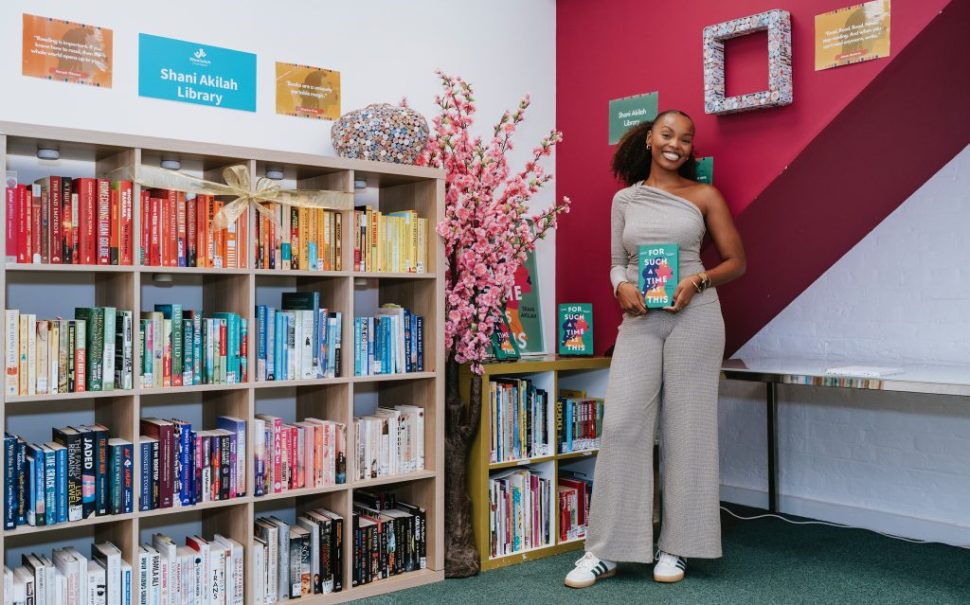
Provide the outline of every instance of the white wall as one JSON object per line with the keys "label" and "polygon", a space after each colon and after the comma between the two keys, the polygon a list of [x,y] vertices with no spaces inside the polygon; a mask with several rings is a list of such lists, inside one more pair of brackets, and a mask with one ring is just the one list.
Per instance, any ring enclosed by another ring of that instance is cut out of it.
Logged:
{"label": "white wall", "polygon": [[[968,146],[926,183],[756,335],[734,356],[840,358],[865,362],[955,364],[970,368],[970,268],[966,228],[970,223],[970,150]],[[909,536],[970,545],[970,400],[962,398],[780,385],[779,392],[779,459],[781,504],[787,512],[877,528]],[[720,411],[721,434],[722,496],[728,500],[757,505],[766,503],[764,389],[761,385],[723,381]]]}
{"label": "white wall", "polygon": [[[506,108],[514,108],[524,93],[532,93],[533,106],[516,138],[517,146],[511,155],[514,167],[521,166],[531,149],[555,125],[555,0],[459,2],[444,0],[373,0],[312,2],[239,0],[230,3],[174,0],[158,4],[114,0],[74,3],[51,0],[0,2],[0,80],[6,84],[0,119],[4,120],[333,155],[329,122],[275,115],[275,61],[307,64],[340,71],[343,113],[377,102],[395,103],[407,96],[410,106],[430,118],[435,112],[433,98],[440,89],[435,68],[464,77],[475,86],[479,120],[476,131],[484,136]],[[257,111],[253,113],[138,97],[137,90],[137,34],[147,33],[257,53]],[[106,90],[21,77],[21,13],[26,13],[103,26],[114,31],[113,87]],[[543,292],[546,349],[554,347],[554,237],[541,245],[537,260]],[[536,199],[536,208],[547,205],[553,198],[553,186]]]}

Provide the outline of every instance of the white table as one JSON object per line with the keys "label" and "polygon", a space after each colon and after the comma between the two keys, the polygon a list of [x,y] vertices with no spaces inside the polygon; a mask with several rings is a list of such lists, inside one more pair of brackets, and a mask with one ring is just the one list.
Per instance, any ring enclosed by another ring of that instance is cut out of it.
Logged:
{"label": "white table", "polygon": [[[721,376],[725,379],[766,383],[769,511],[777,511],[777,384],[785,384],[875,390],[970,397],[970,366],[926,365],[886,363],[868,363],[851,360],[780,358],[732,358],[723,362]],[[846,366],[882,367],[889,366],[900,368],[902,372],[878,378],[826,375],[826,369]]]}

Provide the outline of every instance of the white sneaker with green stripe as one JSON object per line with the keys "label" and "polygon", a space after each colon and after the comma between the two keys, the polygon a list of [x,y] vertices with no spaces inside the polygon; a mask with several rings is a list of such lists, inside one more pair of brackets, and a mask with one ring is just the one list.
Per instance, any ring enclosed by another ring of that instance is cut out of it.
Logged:
{"label": "white sneaker with green stripe", "polygon": [[615,575],[617,566],[615,562],[610,561],[598,558],[592,552],[586,552],[576,563],[574,569],[567,574],[565,581],[565,585],[572,588],[585,588],[593,585],[598,579],[610,577]]}
{"label": "white sneaker with green stripe", "polygon": [[686,566],[686,560],[682,557],[670,554],[662,551],[658,551],[656,559],[656,564],[654,568],[654,577],[655,581],[665,583],[672,583],[681,581],[684,577]]}

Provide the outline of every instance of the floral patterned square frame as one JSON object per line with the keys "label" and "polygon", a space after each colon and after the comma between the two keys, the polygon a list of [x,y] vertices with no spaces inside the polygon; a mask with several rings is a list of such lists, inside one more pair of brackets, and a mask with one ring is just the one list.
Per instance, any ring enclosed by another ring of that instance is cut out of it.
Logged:
{"label": "floral patterned square frame", "polygon": [[[703,36],[705,113],[721,115],[775,106],[792,104],[791,33],[790,12],[778,9],[754,15],[705,27]],[[729,39],[767,30],[768,42],[768,64],[769,74],[767,90],[725,98],[725,81],[724,42]]]}

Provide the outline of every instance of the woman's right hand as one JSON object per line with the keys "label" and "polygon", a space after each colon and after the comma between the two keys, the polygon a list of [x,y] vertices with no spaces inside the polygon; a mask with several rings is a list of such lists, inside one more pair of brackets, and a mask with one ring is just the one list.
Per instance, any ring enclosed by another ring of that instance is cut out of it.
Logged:
{"label": "woman's right hand", "polygon": [[647,309],[645,306],[644,299],[638,288],[630,282],[623,282],[617,287],[616,298],[621,308],[624,312],[634,316],[641,316],[647,314]]}

